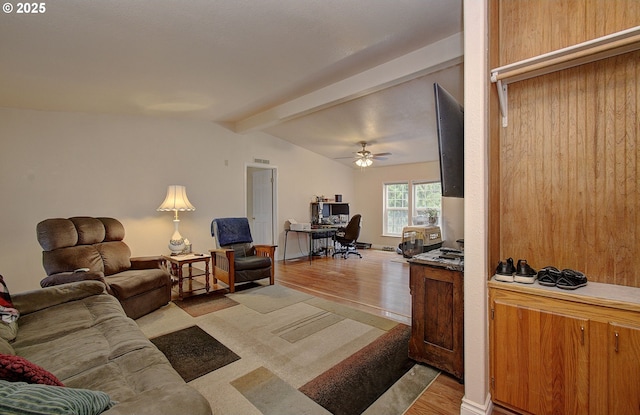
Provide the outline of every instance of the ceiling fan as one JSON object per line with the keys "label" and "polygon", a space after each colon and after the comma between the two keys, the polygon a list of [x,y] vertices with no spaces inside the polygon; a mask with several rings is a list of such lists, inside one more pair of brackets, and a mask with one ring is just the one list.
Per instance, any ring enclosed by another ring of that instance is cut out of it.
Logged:
{"label": "ceiling fan", "polygon": [[388,152],[374,154],[367,150],[366,149],[367,142],[359,142],[362,146],[362,150],[355,153],[356,154],[355,158],[354,163],[360,167],[366,167],[371,166],[374,160],[385,160],[387,155],[388,156],[392,154]]}

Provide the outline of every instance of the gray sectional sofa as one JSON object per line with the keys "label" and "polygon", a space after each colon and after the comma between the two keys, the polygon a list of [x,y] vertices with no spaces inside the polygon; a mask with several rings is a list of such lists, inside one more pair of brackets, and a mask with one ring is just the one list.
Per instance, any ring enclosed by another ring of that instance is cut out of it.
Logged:
{"label": "gray sectional sofa", "polygon": [[108,415],[123,414],[196,414],[208,415],[212,413],[209,403],[202,395],[184,381],[172,367],[166,358],[145,336],[133,320],[126,316],[121,305],[115,297],[106,293],[104,284],[98,281],[81,281],[11,295],[14,307],[20,311],[15,339],[5,327],[0,337],[0,353],[18,355],[45,369],[57,377],[66,387],[87,389],[106,392],[117,404],[103,413]]}

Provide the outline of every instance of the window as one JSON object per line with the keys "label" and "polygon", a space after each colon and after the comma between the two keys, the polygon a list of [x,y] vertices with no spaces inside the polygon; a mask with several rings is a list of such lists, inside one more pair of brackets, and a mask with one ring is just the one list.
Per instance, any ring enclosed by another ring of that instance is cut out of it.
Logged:
{"label": "window", "polygon": [[430,183],[415,183],[413,187],[414,192],[413,203],[414,208],[413,215],[416,216],[429,216],[429,212],[436,214],[431,216],[441,217],[441,182],[432,182]]}
{"label": "window", "polygon": [[399,183],[384,183],[384,222],[383,227],[385,236],[401,236],[403,228],[413,223],[412,217],[416,216],[421,216],[428,217],[430,212],[435,216],[440,217],[441,209],[441,182],[401,182]]}
{"label": "window", "polygon": [[390,235],[400,235],[404,226],[407,226],[409,209],[409,187],[408,183],[397,183],[393,184],[385,184],[385,234]]}

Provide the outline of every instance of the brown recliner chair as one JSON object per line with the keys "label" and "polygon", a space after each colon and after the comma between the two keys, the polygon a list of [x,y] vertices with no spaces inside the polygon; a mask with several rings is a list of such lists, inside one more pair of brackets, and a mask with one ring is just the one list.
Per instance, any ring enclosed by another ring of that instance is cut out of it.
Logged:
{"label": "brown recliner chair", "polygon": [[41,281],[40,286],[45,287],[75,281],[90,279],[102,281],[105,285],[107,291],[119,300],[127,316],[136,319],[170,302],[172,281],[169,272],[162,267],[163,262],[160,257],[131,258],[130,248],[124,243],[124,227],[118,220],[111,218],[73,217],[68,219],[57,218],[44,220],[37,225],[37,238],[43,250],[43,266],[48,276]]}

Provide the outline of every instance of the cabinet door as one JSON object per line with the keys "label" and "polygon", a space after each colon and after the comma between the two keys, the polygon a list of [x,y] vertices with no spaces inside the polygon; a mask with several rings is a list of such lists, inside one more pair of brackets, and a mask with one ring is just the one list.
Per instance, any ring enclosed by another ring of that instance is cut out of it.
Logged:
{"label": "cabinet door", "polygon": [[589,351],[588,332],[588,320],[523,307],[495,300],[492,305],[491,342],[492,372],[492,395],[495,400],[514,408],[534,414],[588,414],[588,355]]}
{"label": "cabinet door", "polygon": [[609,394],[608,398],[609,406],[608,414],[640,414],[640,327],[635,327],[612,323],[609,324],[608,337],[609,366],[608,381]]}
{"label": "cabinet door", "polygon": [[412,334],[409,343],[409,358],[437,367],[463,381],[464,375],[463,344],[464,339],[463,324],[463,277],[462,272],[414,264],[410,265],[410,283],[412,299]]}

